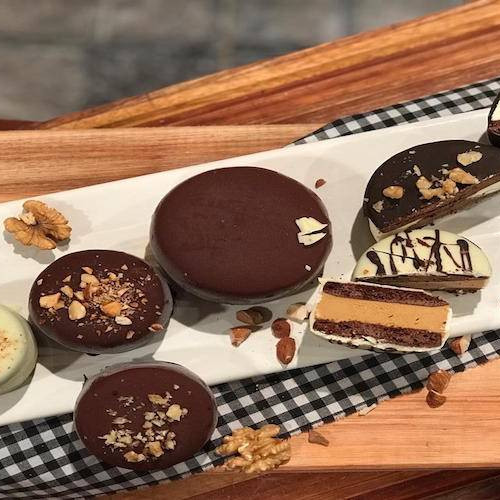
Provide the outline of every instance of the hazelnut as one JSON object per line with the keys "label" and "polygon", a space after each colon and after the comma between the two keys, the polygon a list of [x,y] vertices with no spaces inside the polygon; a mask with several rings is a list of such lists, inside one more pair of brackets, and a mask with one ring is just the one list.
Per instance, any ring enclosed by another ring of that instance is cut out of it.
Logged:
{"label": "hazelnut", "polygon": [[451,374],[447,372],[442,370],[438,370],[438,371],[431,374],[428,379],[426,386],[429,391],[434,391],[438,393],[443,393],[447,387],[451,379]]}
{"label": "hazelnut", "polygon": [[457,183],[467,185],[478,184],[479,182],[478,178],[465,171],[459,167],[452,169],[449,173],[449,179]]}
{"label": "hazelnut", "polygon": [[39,297],[39,304],[41,308],[48,309],[53,308],[59,301],[61,294],[62,293],[57,293],[55,294],[47,295]]}
{"label": "hazelnut", "polygon": [[69,306],[68,311],[68,315],[70,320],[75,321],[73,320],[78,320],[84,318],[86,314],[86,309],[79,301],[73,300]]}
{"label": "hazelnut", "polygon": [[403,197],[404,191],[403,187],[399,186],[388,186],[390,187],[386,187],[383,191],[383,195],[388,198],[395,199],[400,199]]}
{"label": "hazelnut", "polygon": [[277,338],[289,337],[291,332],[291,327],[289,322],[284,318],[276,318],[272,323],[271,328],[273,336]]}
{"label": "hazelnut", "polygon": [[464,336],[455,338],[450,341],[449,345],[453,352],[458,355],[464,354],[468,349],[471,341],[471,335],[466,335]]}
{"label": "hazelnut", "polygon": [[436,408],[441,406],[445,403],[447,398],[443,395],[435,391],[429,391],[427,395],[426,400],[427,404],[432,408]]}

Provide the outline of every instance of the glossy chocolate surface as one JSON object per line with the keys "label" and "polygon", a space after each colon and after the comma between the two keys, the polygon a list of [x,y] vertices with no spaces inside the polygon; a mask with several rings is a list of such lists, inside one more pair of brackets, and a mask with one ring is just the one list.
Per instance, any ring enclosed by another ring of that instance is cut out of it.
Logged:
{"label": "glossy chocolate surface", "polygon": [[[153,218],[151,230],[151,248],[160,265],[170,277],[188,291],[207,300],[234,303],[255,303],[276,298],[296,291],[313,279],[321,270],[331,248],[331,230],[326,209],[316,194],[295,180],[266,169],[254,167],[234,167],[209,171],[190,178],[169,192],[158,205]],[[328,224],[325,237],[313,245],[305,246],[297,241],[298,230],[295,220],[302,217],[312,217],[320,222]]]}
{"label": "glossy chocolate surface", "polygon": [[[203,447],[213,433],[217,420],[217,413],[213,395],[204,382],[192,372],[174,363],[155,362],[153,363],[134,363],[112,367],[86,382],[76,404],[74,416],[75,426],[79,436],[89,451],[102,461],[112,465],[139,470],[164,469],[190,458]],[[131,462],[125,457],[128,452],[142,453],[150,438],[159,443],[162,454],[156,457],[146,452],[142,454],[146,457],[139,462]],[[131,435],[132,442],[122,447],[116,446],[103,437],[113,432]],[[179,405],[186,413],[177,419],[168,419],[169,409],[173,405]],[[153,403],[150,395],[165,398],[167,402]],[[144,425],[147,421],[153,421],[150,433]],[[167,440],[173,441],[172,450],[167,447]],[[155,419],[148,420],[152,415],[145,412],[155,412]]]}
{"label": "glossy chocolate surface", "polygon": [[[449,140],[418,145],[401,152],[388,159],[374,172],[367,185],[364,198],[364,212],[381,232],[391,231],[419,219],[428,217],[431,219],[434,212],[441,210],[440,216],[456,208],[458,201],[472,195],[491,183],[500,181],[500,152],[496,147],[463,140]],[[421,175],[430,180],[447,178],[447,172],[458,167],[479,179],[479,184],[467,185],[457,184],[458,193],[446,199],[432,198],[428,200],[423,199],[416,183]],[[459,164],[456,156],[469,151],[479,152],[483,155],[480,160],[466,166]],[[400,186],[404,188],[404,193],[401,199],[391,199],[383,196],[383,190],[390,186]],[[383,206],[379,211],[373,207],[382,200]]]}
{"label": "glossy chocolate surface", "polygon": [[[172,311],[172,299],[167,285],[162,282],[151,266],[139,258],[122,252],[107,250],[86,250],[65,255],[48,266],[36,279],[31,289],[29,302],[30,320],[37,329],[53,340],[71,349],[88,353],[106,353],[126,351],[144,344],[151,336],[160,334],[168,322]],[[43,308],[40,303],[40,297],[53,295],[60,292],[61,308]],[[86,313],[82,319],[70,320],[69,307],[74,300],[85,306]],[[89,295],[85,289],[86,283],[82,283],[82,274],[87,274],[87,270],[92,270],[91,274],[99,282]],[[108,316],[101,308],[110,302],[118,302],[122,308],[117,316]],[[69,297],[61,291],[62,287],[73,296]]]}

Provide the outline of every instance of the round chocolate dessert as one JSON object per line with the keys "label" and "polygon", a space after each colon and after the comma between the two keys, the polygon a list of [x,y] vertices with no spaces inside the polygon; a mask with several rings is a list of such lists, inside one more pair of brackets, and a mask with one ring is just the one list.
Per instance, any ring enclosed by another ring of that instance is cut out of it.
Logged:
{"label": "round chocolate dessert", "polygon": [[232,167],[208,171],[188,179],[169,192],[162,200],[154,213],[151,229],[151,247],[155,257],[168,276],[189,292],[207,300],[230,303],[257,303],[277,298],[297,291],[320,273],[332,246],[331,229],[326,209],[320,200],[312,191],[293,179],[266,169],[254,167]]}
{"label": "round chocolate dessert", "polygon": [[141,259],[123,252],[107,250],[86,250],[65,255],[48,266],[36,279],[31,289],[29,301],[30,320],[37,329],[53,340],[71,349],[87,353],[114,353],[130,350],[143,344],[152,336],[164,330],[172,313],[172,298],[168,287],[151,267]]}
{"label": "round chocolate dessert", "polygon": [[204,446],[214,431],[217,420],[217,412],[213,395],[207,385],[194,373],[179,365],[163,362],[116,365],[107,369],[86,382],[76,404],[74,415],[75,428],[80,438],[90,452],[100,460],[112,465],[143,471],[148,470],[164,469],[190,458]]}

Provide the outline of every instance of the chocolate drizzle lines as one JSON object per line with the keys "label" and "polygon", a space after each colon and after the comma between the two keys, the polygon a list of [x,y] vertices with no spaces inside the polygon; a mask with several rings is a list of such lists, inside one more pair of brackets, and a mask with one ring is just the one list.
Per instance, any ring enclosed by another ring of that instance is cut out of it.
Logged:
{"label": "chocolate drizzle lines", "polygon": [[374,251],[368,251],[366,255],[366,256],[377,268],[376,274],[382,276],[386,274],[385,268],[380,259],[379,255]]}
{"label": "chocolate drizzle lines", "polygon": [[472,271],[472,263],[470,254],[469,249],[469,245],[467,241],[463,239],[459,239],[458,238],[457,243],[460,248],[460,252],[462,263],[462,269],[469,270],[467,271]]}

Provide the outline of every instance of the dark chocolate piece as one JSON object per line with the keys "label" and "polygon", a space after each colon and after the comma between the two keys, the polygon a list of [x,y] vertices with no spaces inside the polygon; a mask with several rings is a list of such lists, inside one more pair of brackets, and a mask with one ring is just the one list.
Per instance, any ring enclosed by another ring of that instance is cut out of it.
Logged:
{"label": "dark chocolate piece", "polygon": [[488,122],[487,129],[488,137],[492,145],[500,148],[500,120],[498,117],[494,117],[495,111],[498,106],[500,102],[500,93],[495,99],[490,109],[488,117]]}
{"label": "dark chocolate piece", "polygon": [[[479,191],[493,184],[500,182],[500,152],[496,147],[463,140],[449,140],[414,146],[393,156],[383,163],[372,175],[366,188],[364,199],[364,213],[383,235],[394,232],[403,227],[420,227],[453,211],[464,208],[473,201],[471,197]],[[441,197],[437,196],[425,200],[416,184],[421,175],[431,182],[431,189],[441,188],[454,168],[459,168],[477,178],[477,183],[469,184],[456,183],[456,192],[452,193],[443,192]],[[393,199],[383,195],[383,190],[390,186],[401,186],[405,191],[400,199]],[[466,165],[459,162],[457,156],[466,152],[480,153],[480,158]]]}
{"label": "dark chocolate piece", "polygon": [[[88,353],[113,353],[131,350],[146,343],[147,339],[164,331],[172,311],[172,298],[168,288],[151,266],[141,259],[122,252],[107,250],[86,250],[65,255],[48,266],[36,279],[31,289],[29,303],[30,320],[37,329],[53,340],[70,349]],[[54,304],[52,299],[58,299]]]}
{"label": "dark chocolate piece", "polygon": [[[151,229],[151,247],[155,257],[167,274],[186,290],[207,300],[232,303],[258,303],[296,292],[320,273],[331,248],[331,230],[326,209],[316,194],[295,180],[266,169],[254,167],[234,167],[208,171],[190,178],[169,192],[159,204],[153,217]],[[329,226],[322,230],[328,234],[320,240],[309,246],[299,243],[297,237],[298,229],[295,221],[302,217],[311,217]]]}
{"label": "dark chocolate piece", "polygon": [[100,460],[108,464],[141,471],[164,469],[190,458],[202,448],[213,433],[217,420],[217,412],[213,395],[207,385],[192,372],[179,365],[163,362],[135,363],[113,366],[87,381],[76,403],[74,417],[76,431],[88,450]]}

